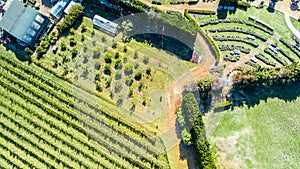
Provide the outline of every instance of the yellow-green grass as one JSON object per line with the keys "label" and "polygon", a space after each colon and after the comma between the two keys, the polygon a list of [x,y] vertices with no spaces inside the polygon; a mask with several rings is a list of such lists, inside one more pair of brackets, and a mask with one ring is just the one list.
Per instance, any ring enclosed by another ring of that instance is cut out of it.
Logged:
{"label": "yellow-green grass", "polygon": [[296,168],[299,166],[300,148],[299,120],[300,116],[299,111],[300,101],[299,97],[295,100],[290,102],[286,102],[277,98],[271,98],[260,102],[260,104],[250,108],[250,109],[246,107],[236,108],[232,111],[228,111],[220,113],[212,114],[209,117],[206,121],[207,135],[213,146],[216,153],[218,165],[223,167],[252,168]]}

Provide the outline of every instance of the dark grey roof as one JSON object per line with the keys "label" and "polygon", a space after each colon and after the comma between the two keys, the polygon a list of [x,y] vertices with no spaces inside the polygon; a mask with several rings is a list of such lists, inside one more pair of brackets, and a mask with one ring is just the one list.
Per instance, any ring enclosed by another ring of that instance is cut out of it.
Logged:
{"label": "dark grey roof", "polygon": [[46,22],[47,18],[32,8],[17,0],[14,0],[11,4],[7,11],[4,14],[0,22],[0,27],[18,39],[32,46],[34,45],[35,41],[38,37],[39,33],[42,29]]}

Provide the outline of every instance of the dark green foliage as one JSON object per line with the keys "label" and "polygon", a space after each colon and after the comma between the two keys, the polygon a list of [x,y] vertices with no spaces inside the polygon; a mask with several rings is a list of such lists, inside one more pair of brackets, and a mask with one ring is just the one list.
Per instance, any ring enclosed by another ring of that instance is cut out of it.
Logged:
{"label": "dark green foliage", "polygon": [[109,64],[105,64],[104,69],[104,73],[108,75],[112,74],[111,73],[111,65]]}
{"label": "dark green foliage", "polygon": [[63,32],[64,32],[69,28],[74,25],[75,22],[81,17],[82,17],[83,11],[84,9],[82,5],[81,4],[77,4],[75,5],[70,9],[69,14],[68,14],[64,17],[63,21],[58,24],[57,26],[57,30],[62,33]]}
{"label": "dark green foliage", "polygon": [[200,14],[205,15],[214,15],[217,13],[214,11],[206,10],[192,9],[188,9],[188,13]]}
{"label": "dark green foliage", "polygon": [[187,127],[190,128],[192,127],[194,122],[199,114],[201,114],[199,109],[198,104],[195,97],[193,93],[188,93],[183,97],[182,106],[182,113],[185,118],[186,124]]}
{"label": "dark green foliage", "polygon": [[115,69],[117,69],[122,67],[122,59],[119,58],[119,60],[118,58],[115,62],[115,67],[114,65]]}
{"label": "dark green foliage", "polygon": [[60,47],[61,47],[61,51],[65,51],[67,47],[65,42],[61,42]]}
{"label": "dark green foliage", "polygon": [[105,62],[110,64],[111,62],[112,64],[112,59],[113,57],[111,53],[109,52],[107,53],[106,53],[104,58]]}
{"label": "dark green foliage", "polygon": [[192,139],[191,134],[188,130],[187,132],[187,129],[182,130],[182,133],[181,133],[183,141],[185,145],[191,145],[192,143]]}
{"label": "dark green foliage", "polygon": [[151,67],[147,67],[146,72],[147,75],[151,75]]}

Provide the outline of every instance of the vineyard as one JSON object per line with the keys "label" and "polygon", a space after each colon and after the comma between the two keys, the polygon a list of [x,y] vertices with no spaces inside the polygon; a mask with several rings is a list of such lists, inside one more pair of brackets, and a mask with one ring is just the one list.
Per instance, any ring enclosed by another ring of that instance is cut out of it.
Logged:
{"label": "vineyard", "polygon": [[0,117],[0,153],[1,159],[0,164],[0,168],[110,168],[169,168],[164,146],[160,139],[154,138],[153,134],[133,124],[122,119],[118,114],[113,111],[114,106],[106,102],[100,102],[97,97],[85,92],[79,88],[54,76],[50,76],[49,73],[33,64],[28,65],[20,62],[12,55],[6,54],[4,50],[0,56]]}

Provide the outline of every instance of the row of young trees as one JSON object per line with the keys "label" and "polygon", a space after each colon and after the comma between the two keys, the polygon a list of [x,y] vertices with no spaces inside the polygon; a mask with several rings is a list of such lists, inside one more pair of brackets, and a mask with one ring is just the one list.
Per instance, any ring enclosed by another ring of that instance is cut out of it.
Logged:
{"label": "row of young trees", "polygon": [[[195,149],[196,153],[197,159],[201,166],[201,168],[209,169],[213,169],[216,168],[215,160],[212,154],[212,152],[210,148],[210,144],[207,139],[206,136],[205,126],[203,121],[201,112],[200,112],[198,104],[195,97],[193,93],[187,93],[183,98],[181,107],[177,112],[178,121],[183,130],[182,131],[182,135],[184,144],[189,145],[193,145]],[[204,86],[200,89],[203,90],[207,90],[212,87],[208,85],[210,84],[210,82],[208,81],[203,81]]]}
{"label": "row of young trees", "polygon": [[67,30],[77,22],[82,16],[84,11],[84,7],[80,4],[75,4],[70,10],[69,14],[68,14],[63,18],[62,22],[60,22],[57,26],[57,30],[61,33],[65,32]]}

